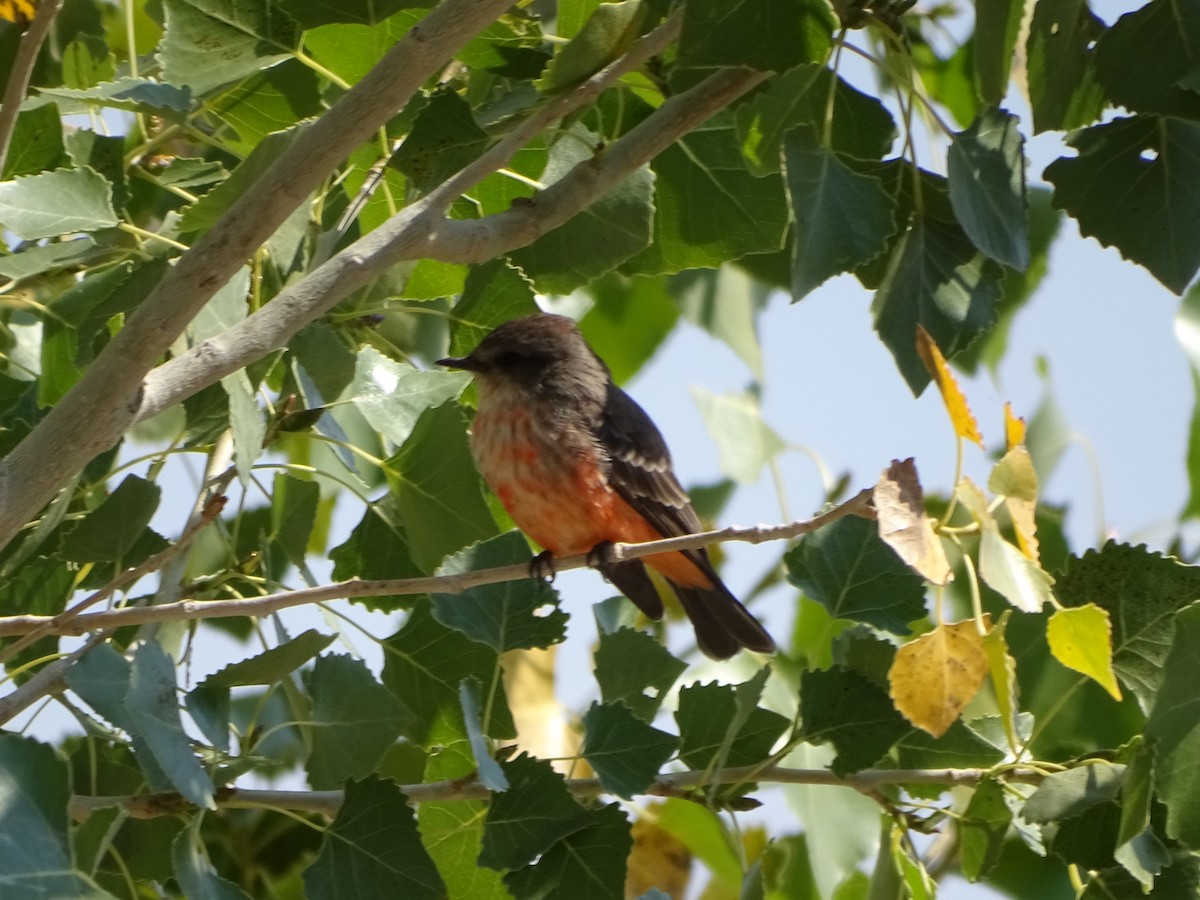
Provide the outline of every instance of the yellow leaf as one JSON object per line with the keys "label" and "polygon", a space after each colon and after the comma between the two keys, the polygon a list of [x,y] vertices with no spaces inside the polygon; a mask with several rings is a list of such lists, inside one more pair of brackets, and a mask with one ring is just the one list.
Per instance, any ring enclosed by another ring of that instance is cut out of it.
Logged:
{"label": "yellow leaf", "polygon": [[30,0],[0,0],[0,18],[14,23],[19,26],[23,26],[29,24],[35,16],[37,6]]}
{"label": "yellow leaf", "polygon": [[912,723],[936,737],[942,736],[958,717],[962,710],[980,689],[989,669],[988,657],[974,619],[951,625],[939,625],[932,631],[903,646],[898,650],[889,673],[890,695],[896,708]]}
{"label": "yellow leaf", "polygon": [[989,668],[996,697],[998,709],[1010,748],[1015,754],[1020,745],[1016,724],[1017,715],[1019,710],[1017,694],[1016,665],[1015,660],[1008,651],[1005,635],[1006,626],[1012,610],[1005,610],[998,623],[983,637],[983,644],[988,660]]}
{"label": "yellow leaf", "polygon": [[1010,402],[1006,402],[1004,407],[1005,425],[1006,449],[1010,450],[1019,445],[1024,445],[1026,430],[1026,424],[1023,418],[1015,416]]}
{"label": "yellow leaf", "polygon": [[880,537],[909,565],[930,582],[943,586],[950,580],[952,572],[941,542],[934,532],[931,518],[925,515],[924,501],[914,461],[910,458],[903,461],[894,461],[882,475],[873,492],[873,500],[877,513]]}
{"label": "yellow leaf", "polygon": [[923,327],[918,324],[916,339],[917,350],[932,378],[939,389],[957,435],[982,447],[983,441],[967,402],[951,372],[945,359],[933,339]]}
{"label": "yellow leaf", "polygon": [[1093,604],[1083,606],[1060,609],[1050,618],[1047,629],[1047,639],[1053,656],[1066,667],[1092,678],[1098,683],[1115,699],[1121,701],[1122,695],[1112,667],[1111,622],[1107,611]]}
{"label": "yellow leaf", "polygon": [[627,862],[625,896],[636,897],[655,887],[672,897],[681,897],[687,892],[690,879],[692,855],[686,846],[669,832],[647,817],[639,817],[632,826],[633,847]]}
{"label": "yellow leaf", "polygon": [[1005,505],[1011,517],[1018,545],[1023,553],[1034,562],[1039,562],[1039,547],[1036,535],[1036,506],[1038,487],[1037,476],[1028,450],[1022,444],[1011,448],[994,467],[988,481],[989,489],[1005,498]]}

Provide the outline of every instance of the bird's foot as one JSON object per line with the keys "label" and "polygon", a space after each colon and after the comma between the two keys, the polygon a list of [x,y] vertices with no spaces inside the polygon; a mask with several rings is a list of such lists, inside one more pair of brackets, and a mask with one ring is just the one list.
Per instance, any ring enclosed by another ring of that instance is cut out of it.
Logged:
{"label": "bird's foot", "polygon": [[596,569],[605,579],[611,583],[611,571],[616,564],[614,557],[614,544],[608,540],[595,545],[587,555],[587,565],[591,568]]}
{"label": "bird's foot", "polygon": [[554,556],[548,549],[531,558],[529,565],[529,573],[531,578],[548,583],[553,583],[556,575]]}

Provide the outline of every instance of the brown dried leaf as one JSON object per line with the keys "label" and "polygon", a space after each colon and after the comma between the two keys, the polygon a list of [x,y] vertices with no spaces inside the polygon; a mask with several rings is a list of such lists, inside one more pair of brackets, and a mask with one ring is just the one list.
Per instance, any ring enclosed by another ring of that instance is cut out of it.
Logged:
{"label": "brown dried leaf", "polygon": [[910,458],[903,461],[894,461],[883,473],[873,492],[873,500],[877,513],[880,536],[905,562],[930,582],[944,586],[951,578],[952,572],[941,542],[933,530],[932,519],[925,514],[923,496],[914,461]]}

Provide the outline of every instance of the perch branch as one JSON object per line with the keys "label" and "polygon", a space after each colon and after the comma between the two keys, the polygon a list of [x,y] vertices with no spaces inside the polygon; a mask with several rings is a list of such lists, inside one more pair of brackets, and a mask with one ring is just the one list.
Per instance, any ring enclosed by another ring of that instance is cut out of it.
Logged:
{"label": "perch branch", "polygon": [[[80,634],[96,629],[107,629],[157,622],[244,616],[261,617],[291,607],[340,599],[433,593],[458,594],[472,587],[529,578],[529,568],[526,563],[469,572],[406,579],[366,580],[353,579],[329,585],[276,593],[254,598],[210,601],[187,600],[147,607],[132,607],[78,615],[56,626],[50,616],[25,615],[0,618],[0,637],[18,635],[42,628],[48,634]],[[866,490],[837,507],[809,520],[776,526],[733,527],[699,534],[637,544],[615,544],[613,550],[614,561],[633,559],[673,550],[695,549],[722,542],[758,543],[789,539],[816,530],[830,522],[848,515],[871,515],[871,491]],[[562,571],[587,567],[588,555],[581,554],[555,560],[555,570]]]}

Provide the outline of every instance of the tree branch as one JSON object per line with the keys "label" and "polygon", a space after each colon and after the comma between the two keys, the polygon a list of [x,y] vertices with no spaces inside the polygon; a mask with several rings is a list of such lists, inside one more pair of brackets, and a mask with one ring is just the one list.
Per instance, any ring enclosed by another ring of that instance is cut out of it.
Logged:
{"label": "tree branch", "polygon": [[425,81],[477,33],[507,9],[511,0],[445,0],[409,31],[369,73],[321,117],[299,131],[291,145],[198,242],[184,254],[106,346],[84,375],[0,464],[0,549],[52,498],[57,489],[99,453],[114,445],[134,421],[142,404],[142,381],[205,303],[345,157],[404,106]]}
{"label": "tree branch", "polygon": [[[275,299],[225,333],[209,339],[159,367],[149,377],[137,420],[151,417],[278,348],[302,328],[329,310],[335,303],[400,261],[425,258],[457,263],[480,262],[533,242],[536,238],[561,225],[677,140],[765,78],[766,74],[736,69],[715,74],[690,90],[666,100],[662,106],[594,159],[586,160],[528,202],[477,220],[444,219],[444,210],[455,197],[507,161],[529,138],[523,126],[436,190],[334,256],[299,283],[280,292]],[[604,85],[670,36],[667,23],[657,33],[659,41],[634,44],[642,52],[625,56],[568,96],[585,103]],[[579,104],[565,101],[544,114],[547,119],[561,115]]]}
{"label": "tree branch", "polygon": [[[985,778],[998,776],[994,769],[886,769],[864,770],[841,777],[826,769],[797,769],[775,766],[764,768],[752,765],[719,771],[690,771],[662,774],[642,793],[647,796],[678,796],[696,788],[718,784],[771,783],[839,786],[867,792],[889,785],[928,784],[949,787],[977,784]],[[218,807],[230,809],[241,808],[285,809],[335,818],[343,802],[343,791],[285,791],[224,788],[218,791],[215,799]],[[96,810],[117,805],[132,818],[151,818],[182,813],[195,808],[177,794],[171,793],[112,796],[74,796],[69,807],[72,818],[81,822]],[[493,793],[476,780],[450,779],[426,784],[401,785],[400,790],[413,802],[487,800]],[[598,778],[580,778],[567,780],[568,789],[577,797],[588,798],[605,794]],[[1037,784],[1045,777],[1045,773],[1033,768],[1014,768],[998,773],[1007,783]]]}
{"label": "tree branch", "polygon": [[[186,600],[149,607],[132,607],[79,615],[56,624],[55,617],[30,615],[0,618],[0,637],[24,634],[36,629],[48,634],[80,634],[96,629],[107,629],[157,622],[244,616],[262,617],[284,609],[307,604],[348,598],[433,593],[457,594],[476,586],[524,579],[531,576],[527,563],[469,572],[416,578],[380,580],[350,580],[329,585],[271,594],[256,598],[212,601]],[[733,527],[715,531],[637,544],[616,544],[613,548],[613,561],[633,559],[672,550],[694,549],[721,542],[735,541],[753,543],[790,539],[816,530],[830,522],[848,515],[871,515],[871,490],[864,490],[847,502],[810,520],[775,526]],[[562,571],[587,567],[588,555],[581,554],[555,560],[555,570]]]}

